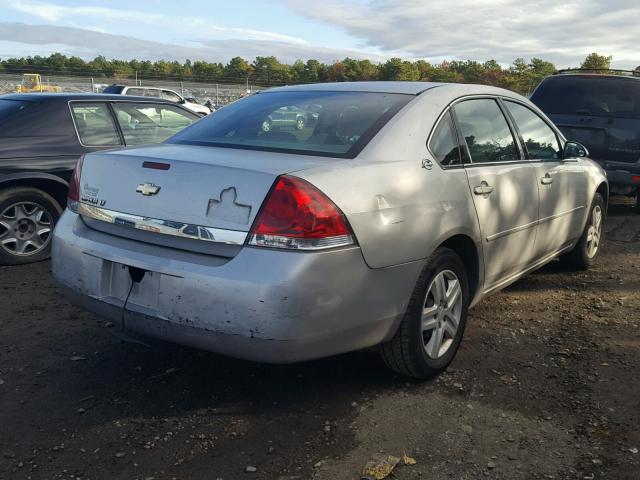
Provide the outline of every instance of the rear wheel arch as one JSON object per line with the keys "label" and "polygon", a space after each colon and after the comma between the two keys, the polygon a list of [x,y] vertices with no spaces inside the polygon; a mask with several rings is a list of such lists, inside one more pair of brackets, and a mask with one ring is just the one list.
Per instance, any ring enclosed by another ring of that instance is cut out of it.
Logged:
{"label": "rear wheel arch", "polygon": [[35,188],[48,194],[55,199],[63,210],[66,206],[67,198],[69,186],[65,181],[57,177],[52,178],[46,177],[23,177],[21,178],[14,178],[3,181],[0,184],[0,191],[10,188],[20,187],[29,188]]}
{"label": "rear wheel arch", "polygon": [[601,182],[599,186],[597,188],[595,193],[599,193],[602,197],[604,201],[605,205],[605,214],[608,208],[609,196],[609,190],[608,186],[606,182]]}
{"label": "rear wheel arch", "polygon": [[480,256],[476,244],[472,238],[464,234],[457,234],[452,236],[438,246],[448,248],[455,252],[461,259],[467,270],[468,281],[469,283],[470,298],[474,298],[479,289],[481,268],[480,261]]}

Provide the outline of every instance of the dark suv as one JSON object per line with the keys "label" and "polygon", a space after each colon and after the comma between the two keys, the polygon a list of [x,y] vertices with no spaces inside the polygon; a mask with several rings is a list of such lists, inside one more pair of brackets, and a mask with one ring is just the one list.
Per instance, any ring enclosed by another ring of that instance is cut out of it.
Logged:
{"label": "dark suv", "polygon": [[87,94],[38,93],[34,94],[13,94],[0,96],[0,265],[29,263],[49,257],[51,233],[66,203],[68,188],[73,169],[80,156],[89,152],[141,144],[160,143],[201,117],[180,106],[165,100],[111,95]]}
{"label": "dark suv", "polygon": [[599,162],[607,172],[611,193],[635,196],[640,210],[640,73],[615,70],[598,71],[590,70],[564,70],[543,80],[531,96],[531,100],[553,120],[567,138],[578,141],[588,148],[591,158]]}

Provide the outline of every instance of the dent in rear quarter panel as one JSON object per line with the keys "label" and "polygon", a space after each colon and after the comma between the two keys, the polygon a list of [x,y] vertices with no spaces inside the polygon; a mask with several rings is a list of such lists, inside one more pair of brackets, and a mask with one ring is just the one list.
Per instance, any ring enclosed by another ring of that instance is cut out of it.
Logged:
{"label": "dent in rear quarter panel", "polygon": [[328,195],[342,210],[350,222],[367,263],[371,268],[380,268],[425,259],[444,241],[456,234],[466,234],[477,243],[478,257],[482,258],[479,226],[464,169],[443,170],[435,161],[431,170],[422,168],[422,159],[434,157],[427,150],[426,143],[433,124],[450,101],[450,95],[436,95],[436,88],[413,101],[376,136],[357,158],[335,165],[303,171],[295,174],[310,181]]}

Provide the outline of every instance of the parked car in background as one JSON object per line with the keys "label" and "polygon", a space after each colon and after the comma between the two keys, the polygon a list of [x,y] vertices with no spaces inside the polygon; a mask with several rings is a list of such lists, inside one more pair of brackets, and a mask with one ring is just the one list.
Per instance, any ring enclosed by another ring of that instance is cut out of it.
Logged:
{"label": "parked car in background", "polygon": [[172,90],[164,88],[141,86],[114,85],[113,84],[105,88],[102,93],[109,94],[115,94],[141,96],[156,98],[160,98],[181,105],[197,114],[203,115],[207,115],[214,110],[208,106],[197,103],[194,98],[187,99],[176,92]]}
{"label": "parked car in background", "polygon": [[314,127],[318,117],[318,113],[309,110],[303,106],[285,106],[271,113],[262,123],[262,131],[267,132],[273,130],[302,130],[306,127]]}
{"label": "parked car in background", "polygon": [[635,196],[638,209],[640,212],[640,73],[614,70],[565,70],[543,80],[531,96],[531,100],[550,117],[567,137],[579,141],[588,148],[591,158],[601,164],[607,173],[612,193]]}
{"label": "parked car in background", "polygon": [[140,144],[159,143],[200,118],[191,111],[167,101],[114,95],[80,94],[39,94],[15,94],[0,96],[0,264],[18,264],[41,260],[49,257],[51,232],[66,203],[69,182],[74,166],[81,155],[90,152]]}
{"label": "parked car in background", "polygon": [[[386,364],[401,374],[422,378],[438,373],[452,361],[463,335],[469,306],[559,256],[573,268],[587,269],[598,255],[609,187],[602,168],[585,157],[585,147],[567,140],[530,101],[512,92],[487,86],[412,82],[358,82],[274,88],[240,100],[178,133],[162,145],[89,154],[77,163],[66,209],[53,235],[53,273],[69,296],[85,308],[136,331],[236,357],[267,362],[295,362],[379,345]],[[309,105],[317,116],[315,127],[292,131],[264,131],[263,122],[276,112],[305,110]]]}

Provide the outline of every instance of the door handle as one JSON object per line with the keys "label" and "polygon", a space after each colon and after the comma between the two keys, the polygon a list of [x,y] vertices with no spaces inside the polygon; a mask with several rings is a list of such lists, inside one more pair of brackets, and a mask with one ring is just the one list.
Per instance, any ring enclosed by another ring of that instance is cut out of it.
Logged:
{"label": "door handle", "polygon": [[495,187],[489,186],[486,182],[482,182],[480,186],[477,186],[473,188],[473,190],[474,194],[479,195],[487,195],[493,192],[494,188]]}
{"label": "door handle", "polygon": [[549,185],[553,183],[553,179],[548,173],[543,177],[541,179],[541,183],[544,185]]}

